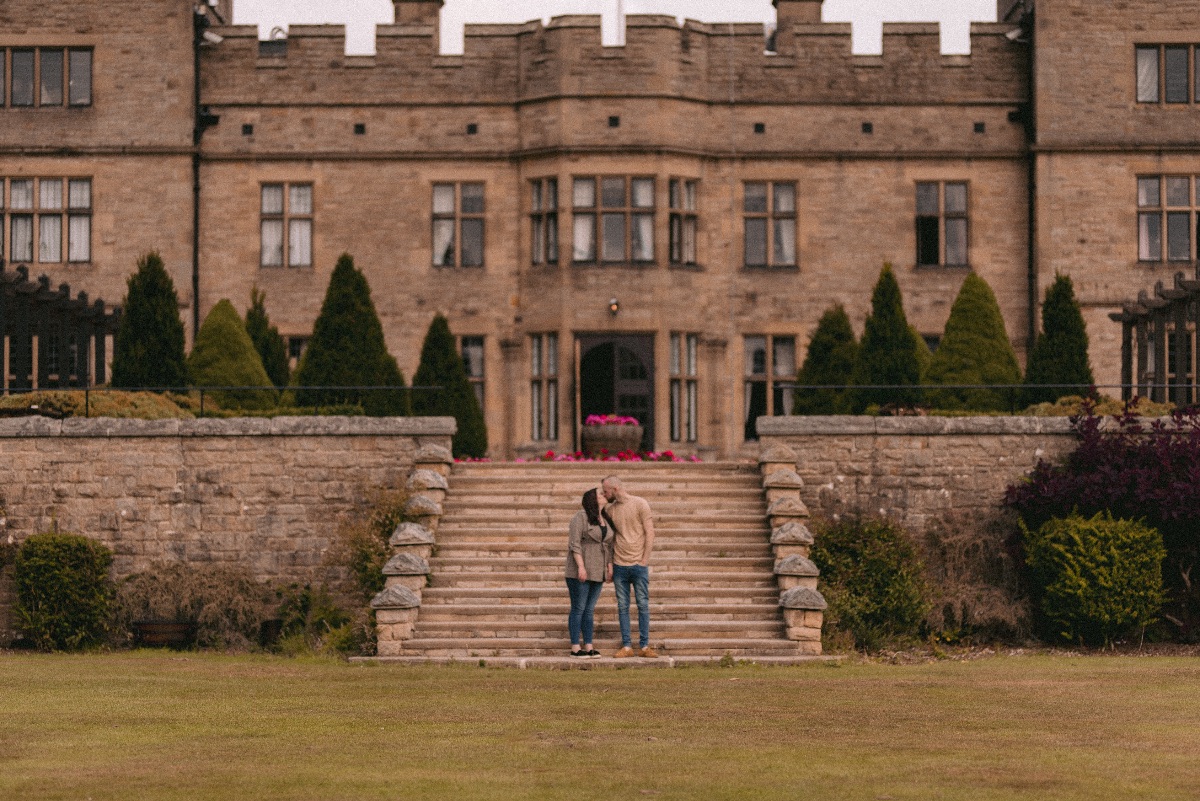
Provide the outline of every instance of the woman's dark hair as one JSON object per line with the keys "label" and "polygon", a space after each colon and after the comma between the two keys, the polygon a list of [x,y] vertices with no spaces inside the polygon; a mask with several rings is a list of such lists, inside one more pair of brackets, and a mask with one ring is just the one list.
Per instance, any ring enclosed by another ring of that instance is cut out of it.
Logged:
{"label": "woman's dark hair", "polygon": [[582,497],[582,506],[586,513],[590,525],[601,525],[600,510],[597,490],[593,488],[584,493]]}

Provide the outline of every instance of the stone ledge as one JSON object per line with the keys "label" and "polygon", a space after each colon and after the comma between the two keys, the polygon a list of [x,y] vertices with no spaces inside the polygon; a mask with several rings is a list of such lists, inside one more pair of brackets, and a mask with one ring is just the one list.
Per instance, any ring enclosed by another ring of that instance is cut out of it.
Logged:
{"label": "stone ledge", "polygon": [[75,438],[115,438],[144,437],[148,438],[269,436],[276,437],[344,436],[452,436],[456,430],[456,421],[451,417],[381,417],[314,416],[308,417],[143,420],[123,418],[70,418],[59,420],[42,417],[32,417],[0,419],[0,438],[68,437]]}
{"label": "stone ledge", "polygon": [[758,418],[757,429],[760,437],[867,435],[886,436],[989,435],[1068,435],[1072,433],[1069,419],[1056,417],[985,416],[965,417],[879,417],[857,416],[766,416]]}

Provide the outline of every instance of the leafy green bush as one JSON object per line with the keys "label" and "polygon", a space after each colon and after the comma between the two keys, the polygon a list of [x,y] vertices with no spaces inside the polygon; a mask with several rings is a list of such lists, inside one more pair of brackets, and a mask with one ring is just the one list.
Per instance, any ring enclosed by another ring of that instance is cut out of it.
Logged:
{"label": "leafy green bush", "polygon": [[39,650],[74,650],[98,643],[106,631],[112,597],[112,584],[108,575],[113,555],[105,545],[82,536],[66,533],[43,533],[30,536],[21,545],[16,554],[14,575],[17,594],[15,613],[18,627],[26,640]]}
{"label": "leafy green bush", "polygon": [[265,410],[275,406],[278,399],[271,380],[264,369],[262,361],[241,320],[231,303],[223,299],[216,304],[204,320],[187,363],[190,384],[196,387],[259,387],[264,389],[212,390],[211,395],[215,402],[226,408]]}
{"label": "leafy green bush", "polygon": [[381,570],[391,556],[390,538],[396,527],[406,520],[403,510],[408,498],[404,492],[378,492],[371,498],[363,511],[344,520],[338,527],[332,544],[326,555],[326,564],[344,569],[351,578],[354,593],[365,602],[384,588],[385,578]]}
{"label": "leafy green bush", "polygon": [[483,457],[487,449],[487,432],[482,410],[468,377],[462,355],[457,351],[455,339],[444,316],[438,313],[431,323],[423,343],[418,367],[413,379],[414,386],[439,386],[440,390],[417,393],[412,402],[413,414],[425,416],[451,416],[457,420],[457,430],[452,439],[452,450],[455,457]]}
{"label": "leafy green bush", "polygon": [[1164,602],[1162,567],[1166,552],[1160,532],[1141,523],[1113,518],[1107,511],[1088,518],[1077,515],[1051,519],[1034,532],[1022,525],[1026,561],[1032,570],[1037,608],[1050,636],[1089,645],[1107,645],[1120,636],[1153,623]]}
{"label": "leafy green bush", "polygon": [[186,371],[184,351],[184,327],[179,315],[179,301],[174,285],[159,255],[153,252],[139,260],[137,271],[128,279],[128,290],[123,302],[122,312],[114,342],[111,381],[113,387],[140,389],[178,389],[186,384]]}
{"label": "leafy green bush", "polygon": [[277,601],[273,588],[259,582],[245,569],[212,565],[175,564],[158,565],[149,570],[128,576],[118,587],[113,628],[127,641],[131,639],[133,624],[140,621],[159,621],[187,623],[195,627],[197,645],[201,647],[225,648],[242,650],[254,647],[258,640],[262,622],[276,615]]}
{"label": "leafy green bush", "polygon": [[794,413],[800,415],[821,415],[844,414],[849,412],[848,390],[843,387],[850,384],[858,351],[858,345],[848,316],[840,303],[825,311],[814,330],[802,365],[797,377],[795,396]]}
{"label": "leafy green bush", "polygon": [[888,643],[917,636],[929,611],[922,564],[914,545],[899,526],[884,519],[853,516],[818,525],[811,557],[821,572],[820,588],[829,605],[825,617],[826,634],[836,638],[838,632],[850,633],[857,648],[872,650]]}
{"label": "leafy green bush", "polygon": [[361,606],[350,613],[326,587],[294,584],[280,592],[280,614],[282,635],[275,649],[287,655],[296,656],[310,653],[366,655],[373,652],[375,636],[372,614]]}
{"label": "leafy green bush", "polygon": [[991,389],[994,385],[1015,385],[1021,381],[1020,370],[994,293],[983,279],[971,272],[966,278],[952,307],[942,340],[930,363],[927,376],[928,383],[936,385],[974,385],[982,388],[950,388],[927,390],[926,401],[938,409],[980,411],[1007,411],[1014,406],[1016,389]]}
{"label": "leafy green bush", "polygon": [[920,402],[921,392],[919,385],[921,368],[916,346],[903,309],[900,288],[890,264],[885,264],[872,294],[872,312],[866,319],[853,374],[853,383],[860,387],[851,393],[853,411],[860,413],[872,406],[912,407]]}

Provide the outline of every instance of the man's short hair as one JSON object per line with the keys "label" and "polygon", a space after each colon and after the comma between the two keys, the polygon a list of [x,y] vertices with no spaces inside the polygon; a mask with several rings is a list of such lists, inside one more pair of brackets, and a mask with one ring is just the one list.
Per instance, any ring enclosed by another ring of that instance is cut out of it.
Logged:
{"label": "man's short hair", "polygon": [[620,488],[622,485],[620,478],[615,475],[608,475],[602,481],[602,486],[616,488]]}

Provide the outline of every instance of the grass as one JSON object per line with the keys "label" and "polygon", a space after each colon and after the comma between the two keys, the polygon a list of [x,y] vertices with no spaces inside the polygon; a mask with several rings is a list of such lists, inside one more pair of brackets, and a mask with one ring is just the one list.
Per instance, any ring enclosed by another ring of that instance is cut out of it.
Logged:
{"label": "grass", "polygon": [[0,656],[0,799],[43,799],[238,799],[275,800],[656,798],[661,799],[1195,799],[1200,776],[1200,663],[1194,658],[1015,656],[904,666],[857,664],[792,668],[714,667],[667,670],[522,671],[471,666],[409,667],[270,657],[137,652],[106,655]]}

